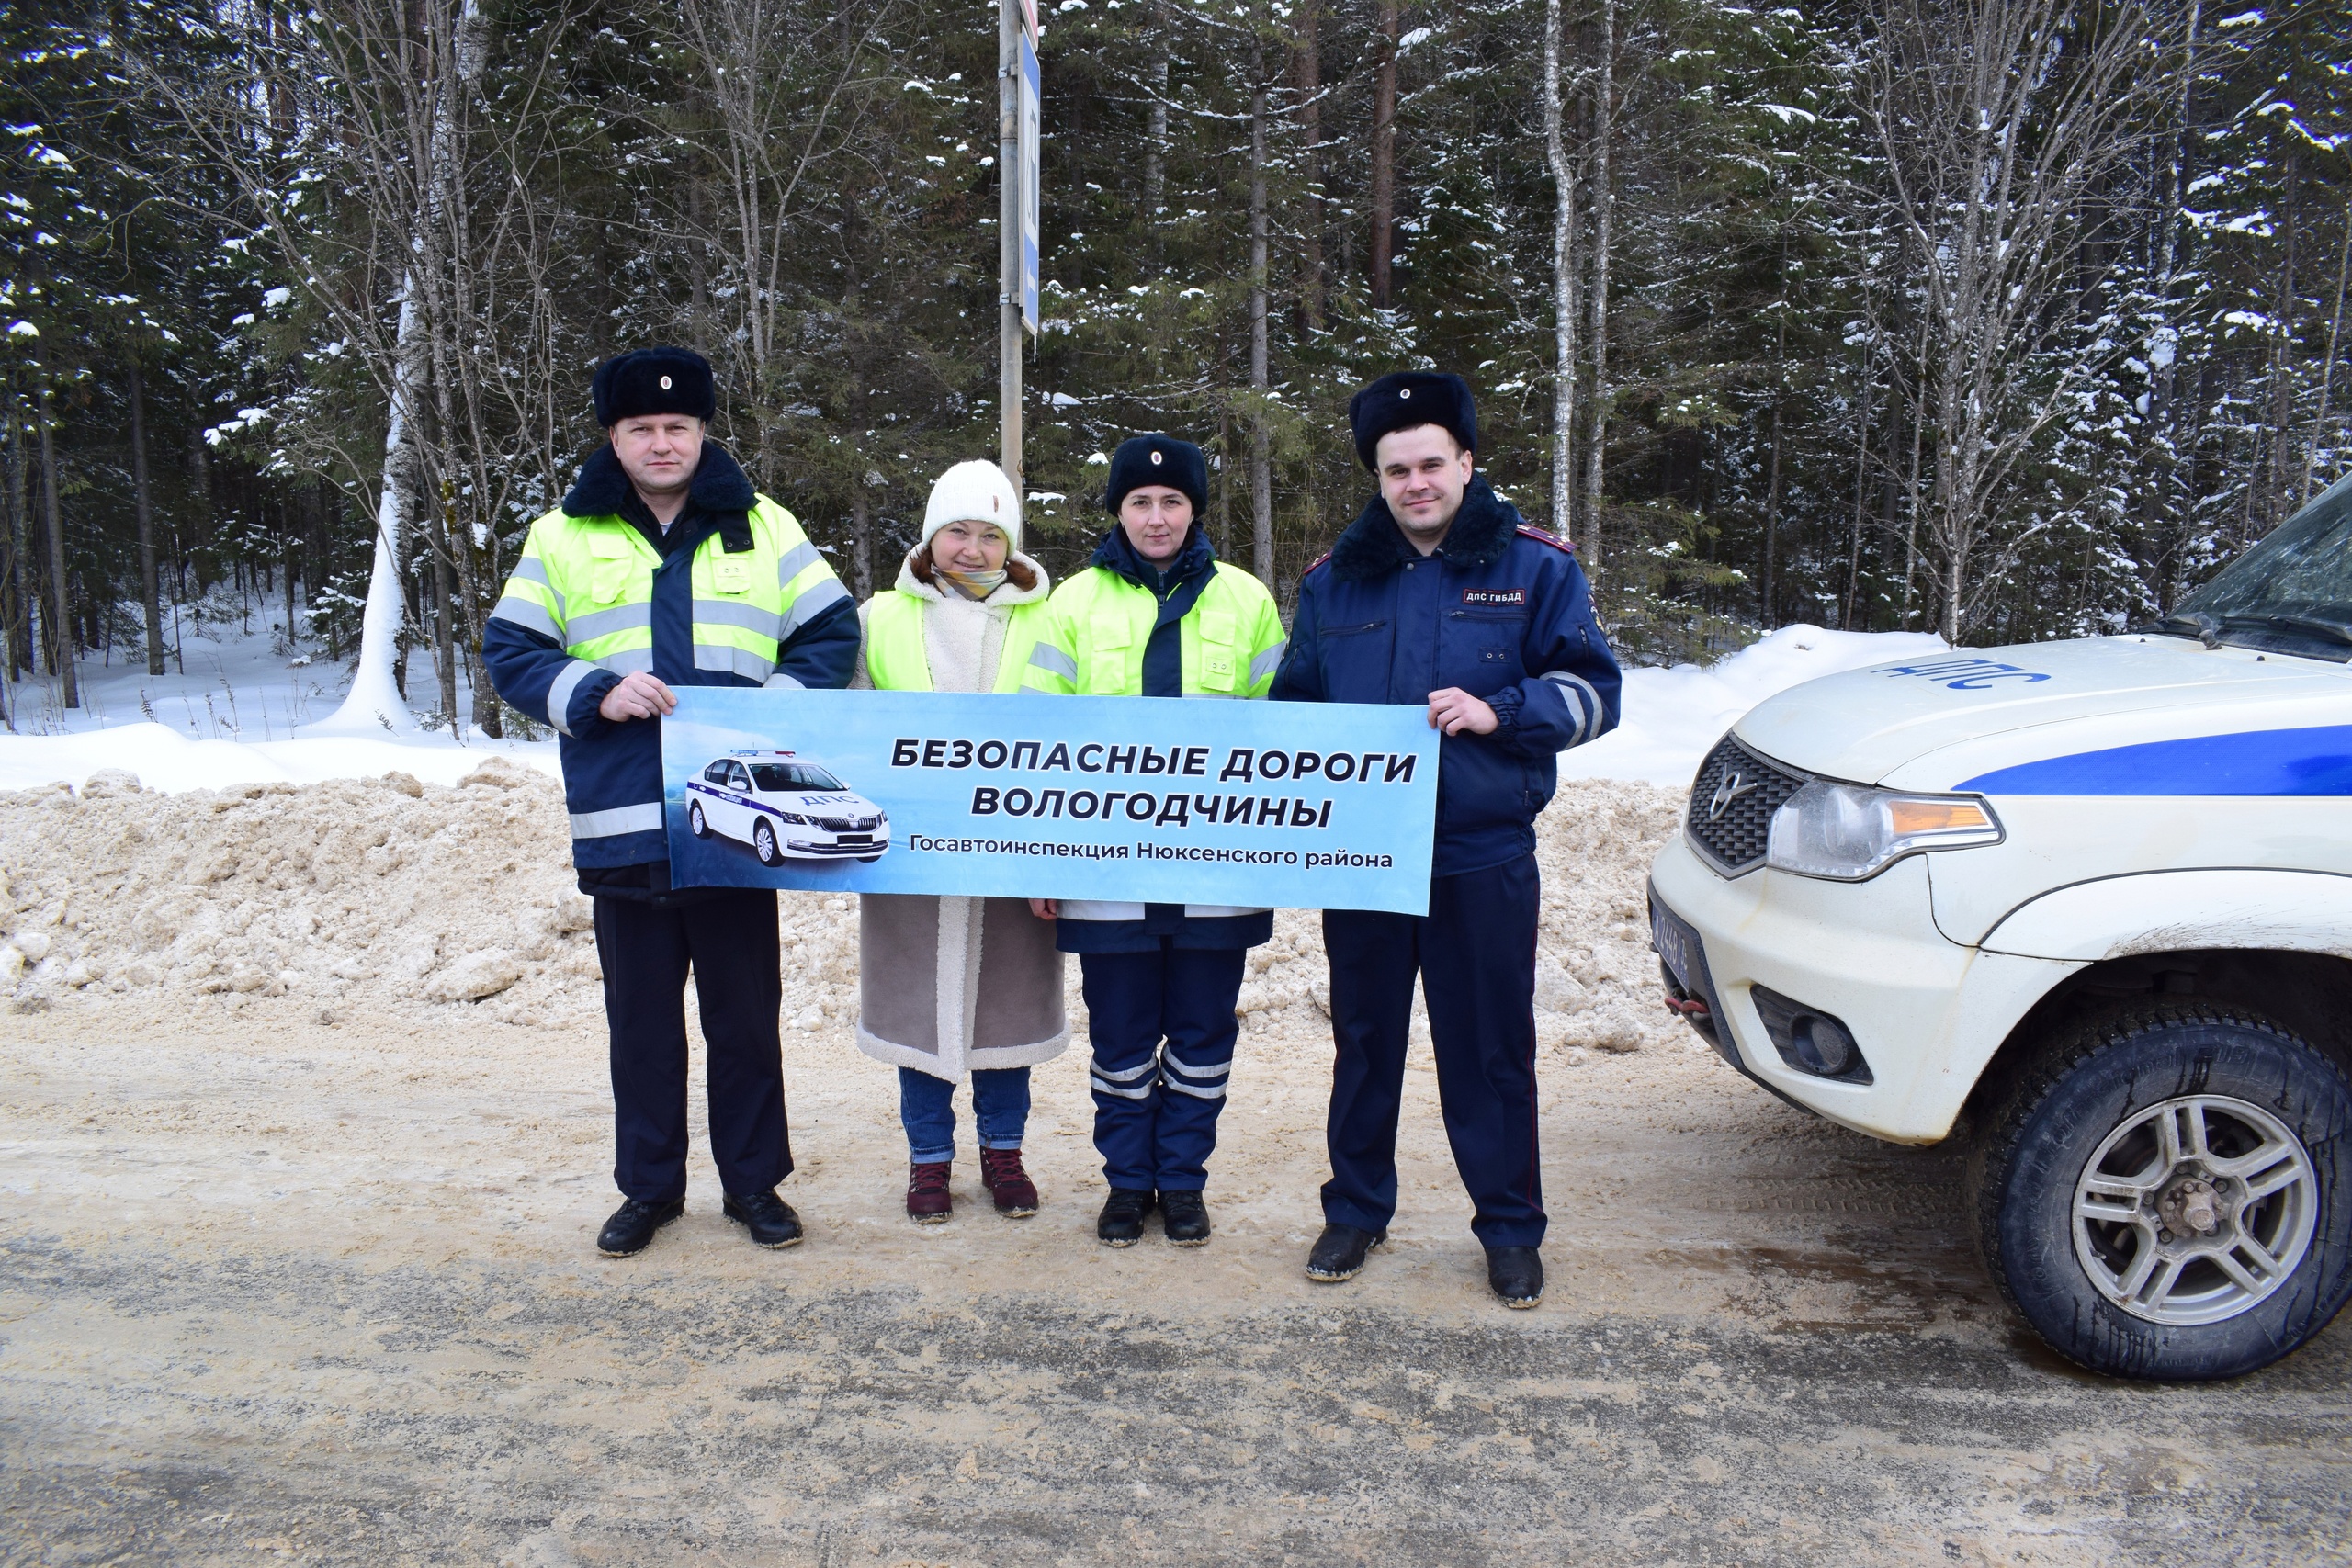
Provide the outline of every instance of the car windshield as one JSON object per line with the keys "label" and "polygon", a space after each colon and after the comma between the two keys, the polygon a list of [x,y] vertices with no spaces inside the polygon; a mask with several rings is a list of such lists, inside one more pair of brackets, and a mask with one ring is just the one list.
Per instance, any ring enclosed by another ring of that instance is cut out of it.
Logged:
{"label": "car windshield", "polygon": [[823,769],[808,764],[788,764],[770,763],[752,765],[752,772],[755,788],[764,792],[778,792],[790,790],[842,791],[846,787]]}
{"label": "car windshield", "polygon": [[2201,638],[2210,646],[2228,644],[2343,662],[2352,661],[2352,478],[2338,483],[2225,569],[2149,629],[2164,634]]}

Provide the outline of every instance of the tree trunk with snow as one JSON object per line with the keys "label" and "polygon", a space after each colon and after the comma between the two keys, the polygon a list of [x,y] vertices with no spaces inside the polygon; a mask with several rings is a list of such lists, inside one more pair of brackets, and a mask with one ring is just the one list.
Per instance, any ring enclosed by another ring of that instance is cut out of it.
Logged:
{"label": "tree trunk with snow", "polygon": [[414,728],[414,719],[402,695],[395,669],[405,616],[400,561],[407,520],[413,514],[409,428],[416,361],[421,350],[422,325],[412,290],[403,285],[399,322],[393,387],[386,434],[369,587],[362,618],[361,645],[349,692],[334,714],[311,729],[321,733],[405,732]]}
{"label": "tree trunk with snow", "polygon": [[1591,215],[1591,251],[1587,353],[1591,367],[1591,386],[1585,413],[1583,561],[1597,589],[1605,562],[1602,504],[1607,414],[1610,401],[1608,377],[1610,271],[1613,199],[1611,170],[1615,104],[1614,73],[1616,0],[1600,0],[1593,102],[1589,203]]}
{"label": "tree trunk with snow", "polygon": [[148,471],[144,411],[144,389],[141,368],[135,351],[128,359],[130,431],[147,672],[156,677],[165,673],[161,622],[159,585],[154,546],[153,508]]}
{"label": "tree trunk with snow", "polygon": [[1553,400],[1550,455],[1550,521],[1552,531],[1565,541],[1576,538],[1574,510],[1576,474],[1573,460],[1573,436],[1576,412],[1577,280],[1574,173],[1567,155],[1563,126],[1563,91],[1560,48],[1564,22],[1562,0],[1547,0],[1544,70],[1544,107],[1547,164],[1555,192],[1552,236],[1553,269]]}
{"label": "tree trunk with snow", "polygon": [[1269,415],[1266,405],[1270,393],[1269,344],[1267,131],[1268,96],[1262,45],[1255,57],[1256,77],[1251,96],[1250,230],[1250,380],[1256,404],[1252,411],[1250,463],[1255,574],[1272,591],[1275,579]]}
{"label": "tree trunk with snow", "polygon": [[46,521],[53,602],[51,643],[52,670],[61,677],[62,705],[69,709],[80,706],[67,562],[60,494],[60,471],[54,450],[49,389],[44,383],[40,392],[39,422]]}
{"label": "tree trunk with snow", "polygon": [[1378,0],[1371,147],[1369,288],[1373,306],[1385,310],[1391,303],[1395,206],[1395,156],[1399,0]]}

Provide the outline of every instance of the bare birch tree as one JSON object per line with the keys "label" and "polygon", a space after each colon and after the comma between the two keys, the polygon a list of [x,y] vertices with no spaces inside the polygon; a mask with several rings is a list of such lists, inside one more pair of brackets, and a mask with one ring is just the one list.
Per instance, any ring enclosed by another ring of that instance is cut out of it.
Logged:
{"label": "bare birch tree", "polygon": [[2095,243],[2125,198],[2110,177],[2134,151],[2147,105],[2166,81],[2180,25],[2171,0],[1890,0],[1865,74],[1866,111],[1884,156],[1889,218],[1905,239],[1905,270],[1918,293],[1923,332],[1917,373],[1897,382],[1928,448],[1916,519],[1925,531],[1939,602],[1939,630],[1954,642],[1973,625],[2018,543],[2037,527],[2024,504],[2025,471],[2048,429],[2080,406],[2081,390],[2120,350],[2096,348],[2090,331],[2120,258]]}

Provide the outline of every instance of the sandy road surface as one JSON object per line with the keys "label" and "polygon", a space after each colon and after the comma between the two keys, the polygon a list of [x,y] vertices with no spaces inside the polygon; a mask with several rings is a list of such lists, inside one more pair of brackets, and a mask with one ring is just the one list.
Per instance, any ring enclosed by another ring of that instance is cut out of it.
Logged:
{"label": "sandy road surface", "polygon": [[[0,804],[20,931],[49,931],[87,970],[79,986],[30,981],[0,1032],[0,1551],[8,1562],[717,1563],[2310,1562],[2345,1560],[2352,1509],[2352,1323],[2270,1371],[2220,1388],[2114,1385],[2070,1371],[2021,1336],[1963,1247],[1952,1160],[1875,1145],[1782,1108],[1676,1033],[1613,1022],[1634,844],[1566,886],[1580,834],[1667,818],[1625,795],[1589,795],[1546,835],[1555,904],[1544,1064],[1552,1294],[1538,1312],[1509,1314],[1487,1299],[1441,1134],[1425,1055],[1415,1058],[1396,1243],[1352,1286],[1313,1287],[1297,1271],[1316,1225],[1324,1055],[1312,1001],[1312,923],[1284,915],[1279,958],[1258,974],[1212,1190],[1219,1234],[1206,1250],[1100,1248],[1080,1055],[1041,1067],[1029,1150],[1048,1206],[1028,1223],[996,1219],[959,1167],[957,1220],[918,1230],[898,1210],[903,1156],[888,1074],[853,1052],[841,1014],[840,910],[814,899],[786,918],[823,986],[806,991],[786,1047],[807,1246],[762,1253],[718,1218],[714,1176],[698,1155],[688,1217],[636,1260],[599,1260],[591,1238],[612,1201],[601,1039],[562,988],[578,966],[562,913],[514,948],[536,971],[481,1001],[399,1002],[471,959],[447,939],[435,967],[376,980],[335,955],[334,917],[277,954],[281,985],[204,989],[232,970],[216,955],[174,983],[175,931],[230,918],[259,931],[278,906],[335,882],[207,848],[197,821],[96,794],[80,804]],[[89,812],[89,844],[128,838],[119,807],[203,865],[68,864],[73,832],[28,830]],[[462,789],[395,801],[475,812]],[[394,836],[373,861],[424,863]]]}

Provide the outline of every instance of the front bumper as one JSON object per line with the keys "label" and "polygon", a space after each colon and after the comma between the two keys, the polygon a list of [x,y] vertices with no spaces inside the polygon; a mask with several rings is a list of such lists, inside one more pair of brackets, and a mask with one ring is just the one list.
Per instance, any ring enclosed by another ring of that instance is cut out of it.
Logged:
{"label": "front bumper", "polygon": [[829,835],[820,839],[786,838],[783,842],[783,853],[795,858],[831,858],[879,856],[889,848],[891,840],[888,832],[876,832],[866,841],[842,842],[837,836]]}
{"label": "front bumper", "polygon": [[[1835,883],[1763,869],[1732,880],[1719,876],[1678,834],[1654,863],[1650,896],[1697,932],[1712,987],[1713,1041],[1747,1074],[1786,1099],[1847,1126],[1883,1139],[1924,1145],[1946,1137],[1982,1069],[2028,1010],[2078,964],[1984,953],[1946,940],[1934,921],[1928,857],[1915,856],[1862,883]],[[1860,1045],[1872,1082],[1817,1077],[1786,1063],[1771,1043],[1750,992],[1759,985],[1841,1019]]]}

